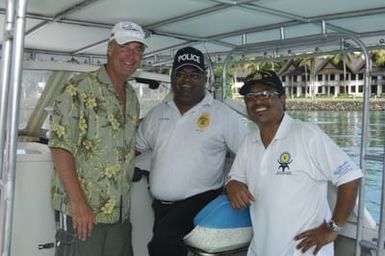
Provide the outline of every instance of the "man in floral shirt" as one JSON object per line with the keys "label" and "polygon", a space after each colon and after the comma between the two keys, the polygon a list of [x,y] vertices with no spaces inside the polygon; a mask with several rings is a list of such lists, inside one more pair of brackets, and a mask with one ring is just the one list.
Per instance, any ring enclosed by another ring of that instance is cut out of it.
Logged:
{"label": "man in floral shirt", "polygon": [[135,150],[135,132],[138,124],[139,108],[138,100],[134,90],[125,80],[139,67],[146,44],[143,29],[138,25],[131,22],[120,22],[113,28],[107,50],[107,64],[101,67],[97,71],[79,75],[70,80],[64,87],[62,92],[55,101],[50,141],[49,142],[55,167],[55,171],[52,178],[52,186],[51,190],[53,207],[57,210],[60,223],[56,236],[57,240],[57,255],[128,256],[132,256],[131,235],[131,226],[129,222],[130,190],[130,181],[133,175]]}

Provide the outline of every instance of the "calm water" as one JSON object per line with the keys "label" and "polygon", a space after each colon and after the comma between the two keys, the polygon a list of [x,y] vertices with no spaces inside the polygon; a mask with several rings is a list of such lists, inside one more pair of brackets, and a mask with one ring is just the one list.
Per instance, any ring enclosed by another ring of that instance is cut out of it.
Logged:
{"label": "calm water", "polygon": [[[295,118],[306,121],[318,124],[348,155],[352,157],[357,164],[359,164],[359,158],[361,139],[362,112],[356,112],[324,111],[290,111],[289,114]],[[380,201],[381,195],[382,163],[373,161],[367,161],[366,165],[365,198],[366,206],[372,214],[377,223],[379,222]],[[385,137],[385,112],[373,111],[369,117],[369,147],[366,154],[373,155],[382,155],[384,151]]]}

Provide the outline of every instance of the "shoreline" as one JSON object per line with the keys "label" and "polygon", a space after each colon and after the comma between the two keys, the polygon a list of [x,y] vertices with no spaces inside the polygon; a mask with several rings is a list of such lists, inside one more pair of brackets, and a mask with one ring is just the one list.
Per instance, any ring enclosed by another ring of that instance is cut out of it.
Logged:
{"label": "shoreline", "polygon": [[[323,111],[321,110],[330,111],[358,111],[362,110],[363,98],[349,99],[343,98],[345,99],[318,98],[312,99],[308,98],[286,98],[286,110],[312,111]],[[385,111],[385,98],[375,98],[377,99],[372,98],[369,102],[370,107],[370,111]]]}

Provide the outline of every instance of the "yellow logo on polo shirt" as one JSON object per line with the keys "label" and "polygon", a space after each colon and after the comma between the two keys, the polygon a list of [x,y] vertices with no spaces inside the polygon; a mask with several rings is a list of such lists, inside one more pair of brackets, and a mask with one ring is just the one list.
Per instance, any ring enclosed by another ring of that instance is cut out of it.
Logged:
{"label": "yellow logo on polo shirt", "polygon": [[197,122],[196,122],[199,129],[203,130],[208,128],[210,124],[211,121],[210,116],[208,113],[206,113],[202,114],[198,119]]}
{"label": "yellow logo on polo shirt", "polygon": [[[290,167],[289,166],[292,162],[293,161],[291,157],[290,153],[286,152],[282,152],[280,156],[278,161],[279,165],[278,170],[276,174],[291,174],[290,170],[289,172]],[[282,169],[281,171],[279,170]],[[289,170],[286,170],[287,169]]]}
{"label": "yellow logo on polo shirt", "polygon": [[288,163],[291,159],[291,157],[289,153],[287,152],[285,152],[281,154],[279,162],[282,163]]}

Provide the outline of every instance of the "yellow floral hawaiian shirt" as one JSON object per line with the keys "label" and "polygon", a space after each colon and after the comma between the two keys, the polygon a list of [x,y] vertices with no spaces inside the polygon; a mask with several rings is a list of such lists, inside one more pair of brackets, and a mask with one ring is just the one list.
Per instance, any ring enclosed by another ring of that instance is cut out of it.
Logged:
{"label": "yellow floral hawaiian shirt", "polygon": [[[59,148],[69,151],[75,158],[77,172],[80,183],[95,214],[97,222],[104,223],[114,223],[120,220],[125,220],[129,217],[130,195],[130,182],[133,174],[135,150],[135,134],[138,122],[139,112],[139,103],[135,92],[131,85],[126,82],[126,115],[122,111],[121,106],[104,67],[100,67],[97,71],[79,75],[71,79],[65,86],[62,92],[55,101],[51,126],[49,147]],[[51,189],[53,208],[71,216],[71,211],[68,197],[55,170],[52,177],[52,185]]]}

